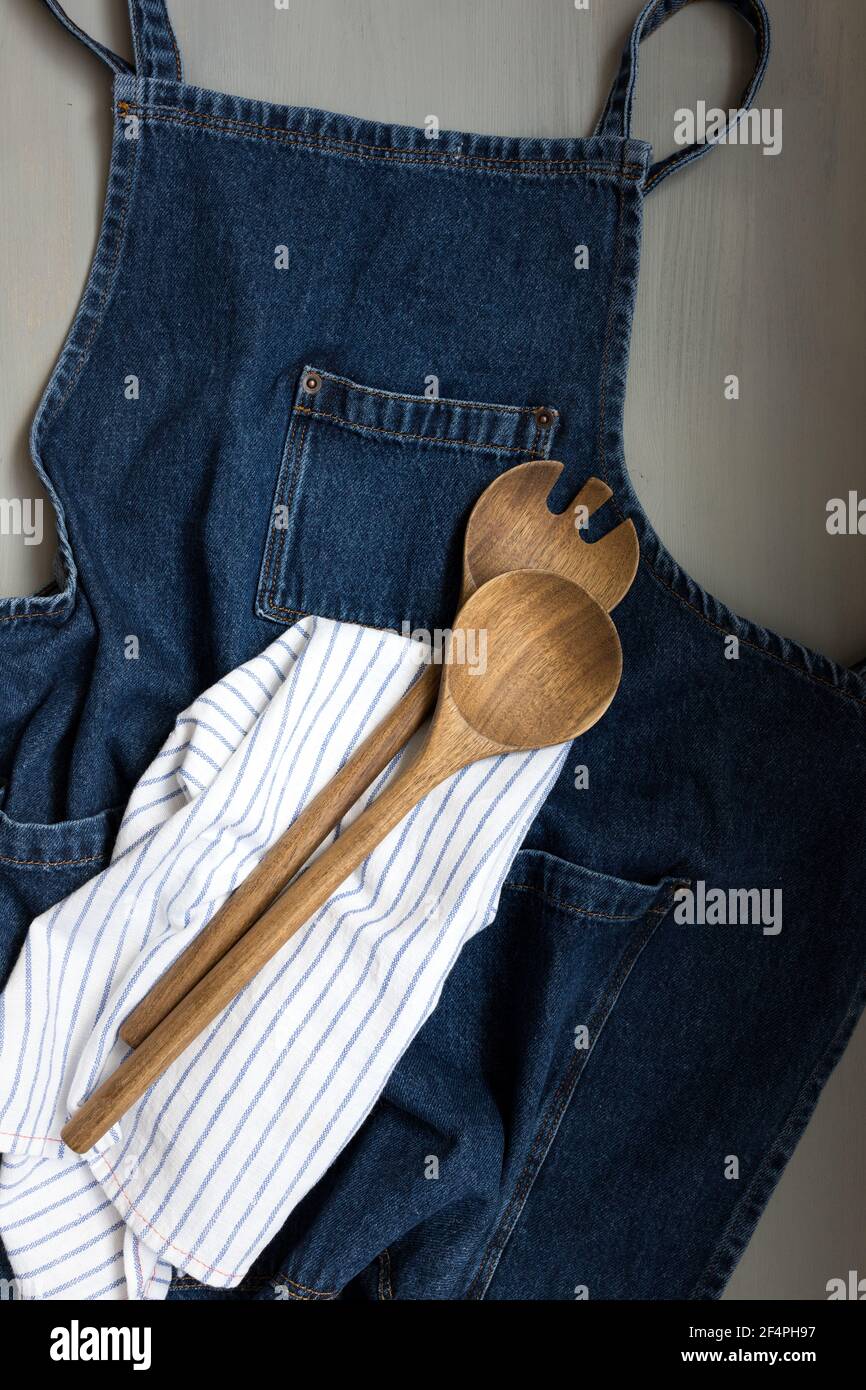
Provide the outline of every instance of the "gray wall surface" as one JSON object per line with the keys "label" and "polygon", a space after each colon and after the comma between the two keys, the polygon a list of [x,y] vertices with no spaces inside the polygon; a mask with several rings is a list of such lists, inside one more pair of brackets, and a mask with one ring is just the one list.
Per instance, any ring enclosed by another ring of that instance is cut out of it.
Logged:
{"label": "gray wall surface", "polygon": [[[776,45],[760,104],[783,111],[784,151],[773,159],[753,147],[726,147],[654,193],[648,203],[626,416],[626,443],[635,487],[664,541],[696,579],[735,610],[848,664],[866,657],[866,536],[830,537],[825,526],[827,499],[866,489],[862,376],[866,344],[863,171],[866,166],[866,4],[861,0],[768,0]],[[589,0],[588,12],[566,0],[291,0],[285,12],[269,0],[168,0],[191,83],[228,92],[415,125],[434,113],[443,127],[515,135],[567,136],[591,133],[640,0]],[[108,164],[111,120],[107,69],[61,31],[37,0],[1,0],[0,47],[0,497],[42,496],[30,464],[26,440],[30,421],[71,319],[94,251]],[[728,1289],[728,1298],[825,1299],[828,1279],[866,1268],[866,1024],[861,1023]],[[700,4],[675,17],[643,48],[635,131],[665,154],[673,147],[674,111],[701,100],[735,106],[752,59],[751,37],[743,24],[717,4]],[[0,537],[0,595],[35,590],[49,579],[54,542],[50,533],[38,548],[17,537]],[[125,0],[66,0],[76,21],[118,51],[130,55]],[[724,379],[733,372],[740,378],[740,400],[725,400]]]}

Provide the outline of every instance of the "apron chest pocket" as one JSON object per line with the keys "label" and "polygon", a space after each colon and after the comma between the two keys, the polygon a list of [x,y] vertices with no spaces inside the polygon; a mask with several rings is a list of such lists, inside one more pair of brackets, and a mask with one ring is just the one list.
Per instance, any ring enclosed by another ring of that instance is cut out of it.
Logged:
{"label": "apron chest pocket", "polygon": [[305,613],[400,631],[443,628],[453,620],[459,595],[464,527],[476,498],[497,475],[519,463],[548,457],[559,416],[553,407],[496,405],[398,394],[358,384],[311,366],[300,377],[287,434],[268,530],[256,604],[258,615],[286,626]]}

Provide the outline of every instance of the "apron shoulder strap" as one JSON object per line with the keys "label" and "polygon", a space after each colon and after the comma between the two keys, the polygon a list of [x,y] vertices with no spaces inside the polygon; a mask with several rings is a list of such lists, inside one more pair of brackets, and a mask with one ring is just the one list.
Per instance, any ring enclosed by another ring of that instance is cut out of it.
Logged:
{"label": "apron shoulder strap", "polygon": [[184,79],[180,54],[166,6],[166,0],[128,0],[135,59],[135,69],[124,59],[86,33],[68,15],[58,0],[43,0],[44,4],[67,30],[101,59],[116,74],[134,74],[140,77],[165,79],[180,83]]}
{"label": "apron shoulder strap", "polygon": [[[755,36],[756,66],[752,77],[740,101],[736,117],[711,140],[703,144],[692,144],[653,164],[647,175],[644,191],[649,192],[671,174],[709,153],[715,144],[722,143],[732,129],[753,105],[764,78],[770,54],[770,24],[764,0],[722,0],[748,23]],[[637,82],[640,44],[667,20],[695,0],[650,0],[638,17],[623,55],[621,65],[595,134],[629,138],[631,134],[634,97]]]}

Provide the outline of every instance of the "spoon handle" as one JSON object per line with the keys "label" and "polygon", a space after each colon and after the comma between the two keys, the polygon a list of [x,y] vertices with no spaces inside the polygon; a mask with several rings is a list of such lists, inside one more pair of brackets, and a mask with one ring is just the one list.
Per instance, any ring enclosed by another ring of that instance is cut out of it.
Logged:
{"label": "spoon handle", "polygon": [[275,843],[262,860],[123,1022],[118,1035],[132,1047],[137,1047],[242,936],[265,911],[328,835],[416,732],[433,709],[440,682],[441,667],[430,664],[397,705],[371,733]]}
{"label": "spoon handle", "polygon": [[427,792],[464,764],[440,740],[432,737],[435,727],[417,758],[381,794],[249,929],[85,1102],[62,1130],[62,1141],[76,1153],[89,1150],[144,1093],[308,920]]}

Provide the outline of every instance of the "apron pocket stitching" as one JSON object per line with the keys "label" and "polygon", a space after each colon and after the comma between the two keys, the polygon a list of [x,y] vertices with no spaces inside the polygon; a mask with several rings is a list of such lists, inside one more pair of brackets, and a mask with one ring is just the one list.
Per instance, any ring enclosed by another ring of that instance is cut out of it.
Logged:
{"label": "apron pocket stitching", "polygon": [[340,416],[313,410],[307,407],[295,406],[296,413],[335,423],[344,428],[362,433],[381,434],[395,438],[403,438],[417,442],[426,442],[441,446],[479,450],[493,450],[532,457],[533,449],[490,442],[480,443],[468,440],[416,434],[400,430],[391,430],[378,426],[363,425]]}
{"label": "apron pocket stitching", "polygon": [[690,886],[690,881],[683,881],[670,886],[666,891],[665,901],[660,905],[646,909],[645,913],[629,914],[611,914],[586,908],[579,904],[560,899],[530,884],[505,882],[504,889],[511,891],[520,891],[532,893],[557,908],[578,915],[611,922],[626,922],[640,920],[641,915],[666,915],[672,904],[673,894],[679,889]]}
{"label": "apron pocket stitching", "polygon": [[560,1082],[542,1113],[528,1156],[501,1217],[488,1243],[465,1297],[471,1300],[483,1299],[493,1278],[500,1259],[517,1223],[535,1180],[543,1165],[579,1081],[592,1055],[615,1004],[645,946],[662,921],[658,916],[633,934],[607,987],[593,1010],[590,1025],[593,1040],[589,1050],[571,1059]]}

